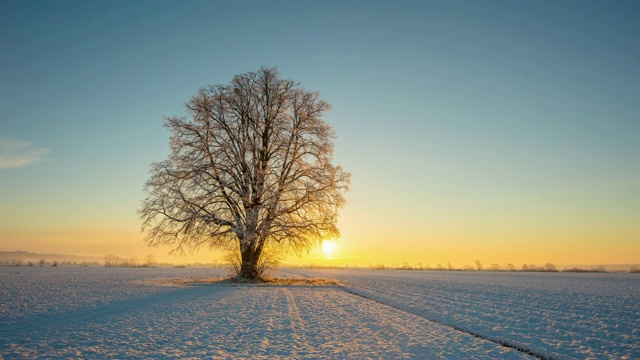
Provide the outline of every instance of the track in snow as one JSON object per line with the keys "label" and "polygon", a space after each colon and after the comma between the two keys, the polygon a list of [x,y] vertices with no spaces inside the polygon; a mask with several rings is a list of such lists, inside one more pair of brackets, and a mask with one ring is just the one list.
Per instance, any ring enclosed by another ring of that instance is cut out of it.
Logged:
{"label": "track in snow", "polygon": [[431,319],[419,313],[417,314],[397,306],[392,305],[379,300],[376,300],[343,287],[342,286],[343,291],[356,296],[364,298],[371,301],[391,307],[398,310],[406,312],[413,315],[419,316],[427,320],[453,329],[473,336],[485,340],[489,341],[501,346],[514,349],[525,354],[530,355],[539,359],[548,360],[553,360],[554,358],[537,353],[525,347],[517,345],[511,344],[507,341],[501,339],[497,339],[466,329],[460,327],[453,324],[442,323],[434,319]]}

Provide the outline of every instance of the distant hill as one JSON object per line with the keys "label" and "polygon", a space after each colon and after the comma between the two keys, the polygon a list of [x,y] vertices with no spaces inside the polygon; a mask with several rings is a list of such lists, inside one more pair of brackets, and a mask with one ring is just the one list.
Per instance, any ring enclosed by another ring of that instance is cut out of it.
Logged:
{"label": "distant hill", "polygon": [[44,259],[48,261],[64,261],[87,262],[97,261],[101,262],[104,261],[104,257],[90,256],[85,256],[62,254],[52,253],[54,254],[38,253],[31,252],[25,251],[0,251],[0,261],[14,260],[31,261],[37,261],[41,259]]}

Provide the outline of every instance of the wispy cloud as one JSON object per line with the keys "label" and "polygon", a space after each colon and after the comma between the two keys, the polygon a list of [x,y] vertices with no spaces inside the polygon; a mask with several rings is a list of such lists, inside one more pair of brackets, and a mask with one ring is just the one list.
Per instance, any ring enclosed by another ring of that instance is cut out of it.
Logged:
{"label": "wispy cloud", "polygon": [[0,169],[17,168],[24,167],[42,160],[51,153],[51,150],[47,148],[37,148],[30,142],[18,139],[7,137],[0,135]]}

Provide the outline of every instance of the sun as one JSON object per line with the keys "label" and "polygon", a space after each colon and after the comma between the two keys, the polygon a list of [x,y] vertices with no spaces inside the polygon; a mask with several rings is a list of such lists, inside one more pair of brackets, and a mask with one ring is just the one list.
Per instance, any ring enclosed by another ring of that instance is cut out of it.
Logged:
{"label": "sun", "polygon": [[324,240],[322,244],[322,249],[325,255],[331,255],[335,252],[336,248],[336,244],[332,241],[326,240]]}

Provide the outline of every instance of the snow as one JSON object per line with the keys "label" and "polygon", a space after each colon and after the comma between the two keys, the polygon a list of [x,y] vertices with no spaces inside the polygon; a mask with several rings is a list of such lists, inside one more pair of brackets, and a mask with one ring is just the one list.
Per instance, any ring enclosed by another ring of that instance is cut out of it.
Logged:
{"label": "snow", "polygon": [[323,270],[280,270],[278,276],[295,278],[320,277],[339,280],[344,286],[195,284],[185,285],[174,279],[222,277],[228,270],[205,268],[172,269],[60,268],[0,268],[0,358],[288,358],[428,358],[457,359],[532,358],[510,345],[540,356],[556,358],[640,358],[639,306],[640,276],[605,274],[598,275],[457,273],[413,271]]}
{"label": "snow", "polygon": [[298,275],[331,277],[341,281],[348,291],[380,302],[433,321],[492,341],[526,350],[540,357],[555,358],[602,359],[606,358],[625,359],[640,359],[640,277],[635,274],[593,274],[462,272],[337,270],[310,271],[296,270]]}

